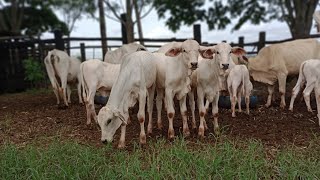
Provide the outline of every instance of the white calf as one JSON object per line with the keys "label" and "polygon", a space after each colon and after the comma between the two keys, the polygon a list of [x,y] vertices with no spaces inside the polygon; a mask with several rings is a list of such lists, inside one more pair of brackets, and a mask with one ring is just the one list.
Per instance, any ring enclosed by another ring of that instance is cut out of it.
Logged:
{"label": "white calf", "polygon": [[[234,66],[234,64],[230,56],[231,53],[238,55],[242,55],[246,53],[242,48],[236,47],[232,48],[229,44],[225,43],[219,43],[218,45],[210,47],[205,48],[200,50],[200,55],[204,58],[199,61],[199,67],[193,76],[196,76],[196,84],[198,99],[198,105],[200,118],[200,122],[198,135],[202,137],[204,136],[204,131],[206,126],[205,115],[209,106],[209,103],[212,103],[212,110],[214,129],[215,132],[218,133],[219,126],[218,125],[218,108],[219,92],[221,88],[221,82],[220,78],[224,76],[226,70]],[[190,104],[194,104],[193,91],[188,94],[191,102]],[[204,104],[204,99],[207,99],[206,104]]]}
{"label": "white calf", "polygon": [[[162,106],[162,99],[165,92],[165,101],[167,105],[167,114],[169,121],[168,138],[174,138],[173,119],[175,113],[173,100],[175,95],[179,101],[180,107],[180,111],[182,116],[183,122],[183,132],[185,136],[188,136],[190,133],[187,122],[186,94],[191,90],[190,81],[191,71],[196,69],[198,60],[199,50],[199,45],[196,41],[192,40],[186,40],[185,42],[179,43],[168,50],[165,54],[161,53],[154,53],[157,57],[156,61],[157,65],[157,99],[156,106],[157,104],[158,122],[158,127],[162,128],[161,112]],[[149,121],[148,128],[148,133],[152,133],[152,121]]]}
{"label": "white calf", "polygon": [[156,72],[157,74],[155,57],[152,53],[145,51],[139,51],[124,57],[117,80],[114,84],[107,104],[98,112],[98,123],[101,128],[101,141],[104,142],[106,141],[111,142],[117,129],[121,126],[121,135],[118,147],[121,148],[125,146],[125,136],[126,126],[129,116],[128,109],[136,104],[137,100],[139,101],[138,119],[140,123],[141,130],[140,135],[140,144],[146,144],[146,136],[144,127],[146,98],[148,97],[147,107],[150,121],[152,118],[153,101],[155,88]]}
{"label": "white calf", "polygon": [[81,63],[80,68],[83,94],[83,98],[85,102],[87,114],[87,124],[91,124],[91,117],[97,122],[96,112],[94,106],[94,97],[97,90],[104,96],[110,94],[111,89],[118,76],[120,69],[120,64],[116,64],[108,63],[102,61],[98,59],[91,59]]}
{"label": "white calf", "polygon": [[78,89],[79,103],[82,103],[81,92],[80,69],[80,60],[77,59],[72,57],[69,57],[67,53],[66,52],[55,49],[53,50],[48,52],[48,54],[45,58],[44,61],[47,72],[52,86],[57,99],[57,104],[59,104],[60,100],[59,96],[63,97],[64,103],[67,107],[69,102],[70,104],[71,102],[70,98],[71,92],[71,90],[69,84],[72,83],[78,82],[77,87]]}
{"label": "white calf", "polygon": [[246,110],[247,114],[249,114],[250,95],[253,88],[252,84],[250,80],[249,72],[245,65],[235,65],[230,71],[228,76],[227,79],[227,83],[228,89],[230,96],[231,107],[232,113],[232,117],[235,117],[235,108],[237,100],[238,102],[238,107],[240,113],[241,111],[241,96],[243,95],[245,96]]}
{"label": "white calf", "polygon": [[318,81],[318,77],[320,72],[320,60],[318,59],[311,59],[304,62],[300,65],[299,76],[296,84],[292,91],[292,94],[289,109],[290,111],[294,111],[293,110],[294,101],[301,88],[306,84],[306,86],[303,92],[303,94],[307,108],[309,112],[312,112],[312,109],[310,105],[310,95],[312,91],[315,87],[316,81]]}

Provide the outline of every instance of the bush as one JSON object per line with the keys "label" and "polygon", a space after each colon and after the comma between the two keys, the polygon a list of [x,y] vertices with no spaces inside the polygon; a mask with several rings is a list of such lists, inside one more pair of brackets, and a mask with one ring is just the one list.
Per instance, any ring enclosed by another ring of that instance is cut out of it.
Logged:
{"label": "bush", "polygon": [[29,58],[23,61],[23,65],[25,72],[25,77],[24,79],[30,82],[32,87],[35,88],[35,87],[39,87],[41,82],[45,79],[45,76],[41,63],[40,63],[32,58]]}

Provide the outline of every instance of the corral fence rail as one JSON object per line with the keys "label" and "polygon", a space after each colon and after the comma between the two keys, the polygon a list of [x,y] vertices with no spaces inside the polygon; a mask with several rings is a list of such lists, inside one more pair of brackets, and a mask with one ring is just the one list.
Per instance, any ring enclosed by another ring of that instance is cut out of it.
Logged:
{"label": "corral fence rail", "polygon": [[[1,56],[0,65],[0,93],[22,91],[31,87],[31,84],[25,80],[25,72],[23,66],[23,60],[31,58],[41,63],[42,68],[46,75],[43,60],[49,50],[54,48],[67,51],[70,55],[70,50],[75,49],[80,49],[81,61],[86,60],[86,49],[94,48],[97,49],[102,49],[102,47],[98,45],[86,45],[85,42],[97,42],[96,44],[100,43],[102,39],[99,37],[63,37],[62,31],[54,30],[54,39],[42,39],[39,37],[24,36],[4,37],[0,37],[0,52]],[[288,39],[273,41],[266,41],[266,32],[259,32],[259,40],[256,42],[247,42],[246,44],[243,36],[239,37],[237,42],[229,42],[233,46],[239,46],[247,49],[252,48],[252,50],[247,52],[249,54],[257,54],[261,49],[267,45],[279,43],[293,40],[292,38]],[[162,44],[174,41],[181,42],[189,38],[145,38],[141,40],[144,42],[146,48],[159,48]],[[200,24],[195,24],[193,27],[193,39],[194,39],[204,46],[209,46],[217,44],[215,43],[203,42],[201,39],[201,28]],[[104,40],[109,42],[114,41],[124,45],[127,41],[126,38],[121,38],[126,36],[125,31],[122,31],[122,37],[109,37]],[[306,38],[320,38],[320,34],[313,34]],[[108,49],[117,48],[121,45],[108,46]],[[49,81],[46,79],[42,84],[48,85]],[[68,46],[71,44],[76,44],[78,42],[79,46]],[[142,39],[135,39],[136,43]]]}

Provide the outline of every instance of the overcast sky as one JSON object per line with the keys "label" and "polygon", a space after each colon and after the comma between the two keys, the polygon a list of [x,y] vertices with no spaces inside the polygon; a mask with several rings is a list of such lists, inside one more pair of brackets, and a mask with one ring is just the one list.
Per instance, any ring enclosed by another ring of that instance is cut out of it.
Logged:
{"label": "overcast sky", "polygon": [[[254,42],[258,40],[258,36],[260,31],[266,31],[266,40],[279,40],[289,38],[291,37],[288,27],[285,22],[273,21],[269,23],[262,23],[259,25],[253,25],[249,23],[244,24],[238,31],[230,32],[233,26],[232,24],[228,25],[226,29],[222,30],[210,30],[209,32],[207,25],[204,23],[198,22],[196,23],[201,23],[202,42],[207,41],[205,42],[213,43],[220,42],[223,40],[227,40],[227,42],[238,42],[238,36],[244,36],[245,43],[250,42]],[[175,33],[169,30],[165,25],[165,19],[159,19],[156,12],[153,10],[149,15],[142,19],[143,32],[145,38],[170,38],[174,37],[179,38],[193,38],[193,26],[183,26]],[[98,20],[86,18],[84,18],[76,22],[75,27],[72,33],[71,32],[71,37],[100,37],[100,31],[99,24]],[[119,22],[116,22],[110,19],[106,19],[107,27],[107,37],[121,37],[121,26]],[[101,58],[101,49],[87,49],[87,58]],[[100,45],[100,42],[85,42],[86,45]],[[108,45],[116,45],[121,44],[121,42],[108,41]],[[46,38],[52,38],[54,35],[46,33],[43,37]],[[75,50],[70,55],[79,55],[81,51]],[[313,25],[311,32],[311,34],[316,33],[316,29]],[[72,46],[79,46],[79,42],[74,42]],[[247,48],[248,52],[252,50],[252,48]],[[138,37],[137,32],[134,37]],[[62,20],[62,16],[58,15]]]}

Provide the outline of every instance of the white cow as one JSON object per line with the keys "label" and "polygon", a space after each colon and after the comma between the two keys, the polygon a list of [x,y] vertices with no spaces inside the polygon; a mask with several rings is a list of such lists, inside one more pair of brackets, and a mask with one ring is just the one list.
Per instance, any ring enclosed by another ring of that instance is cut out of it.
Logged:
{"label": "white cow", "polygon": [[241,111],[241,99],[242,95],[245,96],[246,110],[247,114],[249,114],[249,110],[250,96],[253,86],[251,82],[250,81],[250,77],[249,72],[246,66],[244,65],[235,65],[232,69],[231,67],[229,74],[227,78],[228,89],[230,96],[231,107],[232,113],[232,117],[236,117],[235,114],[235,110],[236,102],[238,102],[238,109],[240,113]]}
{"label": "white cow", "polygon": [[303,94],[307,108],[309,112],[312,112],[312,109],[310,105],[310,95],[314,88],[316,83],[316,81],[318,81],[320,73],[320,60],[318,59],[311,59],[302,63],[300,67],[299,76],[296,84],[292,91],[292,94],[289,109],[290,111],[294,111],[293,110],[294,101],[301,88],[303,88],[306,83],[306,86],[303,92]]}
{"label": "white cow", "polygon": [[303,39],[301,40],[296,40],[288,42],[276,44],[262,48],[256,57],[250,58],[248,60],[248,69],[250,73],[254,80],[264,83],[268,84],[268,93],[269,93],[266,105],[266,107],[270,107],[274,89],[274,85],[277,80],[279,84],[279,91],[281,95],[281,102],[280,107],[284,108],[286,105],[285,100],[286,84],[286,80],[288,75],[297,75],[299,72],[299,68],[301,63],[309,59],[320,59],[320,46],[319,42],[315,39]]}
{"label": "white cow", "polygon": [[122,62],[122,57],[127,54],[130,53],[132,53],[138,51],[146,51],[146,49],[143,45],[135,43],[128,43],[130,44],[126,44],[117,49],[113,51],[109,51],[105,54],[104,61],[105,62],[117,64],[121,64]]}
{"label": "white cow", "polygon": [[108,63],[102,61],[98,59],[91,59],[81,63],[80,68],[81,75],[82,87],[83,98],[85,102],[87,114],[87,124],[91,124],[91,117],[97,122],[96,112],[94,106],[94,96],[98,90],[101,94],[101,95],[105,96],[109,94],[115,81],[118,76],[120,69],[120,64],[116,64]]}
{"label": "white cow", "polygon": [[139,51],[125,56],[123,60],[117,80],[114,84],[107,104],[98,112],[98,123],[101,128],[101,142],[111,142],[117,129],[121,126],[121,135],[118,147],[121,148],[125,146],[125,136],[126,126],[129,116],[128,109],[136,104],[137,100],[139,101],[138,119],[140,123],[141,130],[140,135],[140,144],[146,144],[146,137],[144,127],[146,98],[148,97],[147,107],[149,116],[149,120],[152,119],[153,100],[154,96],[156,76],[156,63],[154,55],[152,53],[145,51]]}
{"label": "white cow", "polygon": [[[175,113],[173,100],[175,96],[179,101],[180,107],[180,111],[182,116],[183,122],[183,132],[185,136],[188,136],[190,133],[187,122],[186,96],[190,89],[190,79],[191,71],[196,69],[198,60],[199,50],[199,44],[194,40],[187,40],[179,44],[174,46],[168,50],[165,54],[161,53],[154,53],[157,57],[156,61],[157,63],[157,100],[156,100],[158,119],[158,128],[162,128],[161,112],[162,106],[162,100],[165,93],[165,101],[167,105],[167,114],[169,121],[168,138],[174,138],[173,119]],[[152,121],[149,121],[148,128],[148,133],[152,133]]]}
{"label": "white cow", "polygon": [[[209,103],[212,103],[212,109],[214,128],[214,130],[217,134],[219,129],[218,120],[218,107],[219,93],[221,89],[221,82],[220,78],[224,78],[227,69],[231,68],[235,65],[231,58],[232,53],[240,56],[245,54],[245,52],[242,48],[238,47],[232,47],[227,43],[223,42],[211,47],[203,48],[200,50],[200,54],[203,58],[199,60],[199,67],[192,76],[192,86],[196,87],[198,99],[198,105],[200,118],[200,122],[198,135],[203,138],[204,134],[204,131],[206,127],[205,115],[209,106]],[[191,102],[190,104],[194,104],[194,100],[193,95],[194,91],[190,91],[192,92],[188,94]],[[206,104],[204,104],[204,99],[207,99]]]}
{"label": "white cow", "polygon": [[71,93],[71,90],[69,84],[72,83],[78,82],[77,86],[79,99],[79,103],[84,103],[82,102],[81,93],[80,68],[81,61],[78,59],[71,57],[65,52],[60,50],[54,49],[50,51],[49,51],[47,56],[45,57],[44,61],[47,72],[57,100],[57,104],[60,104],[60,98],[58,97],[62,97],[66,106],[68,106],[68,103],[71,103],[70,97]]}

